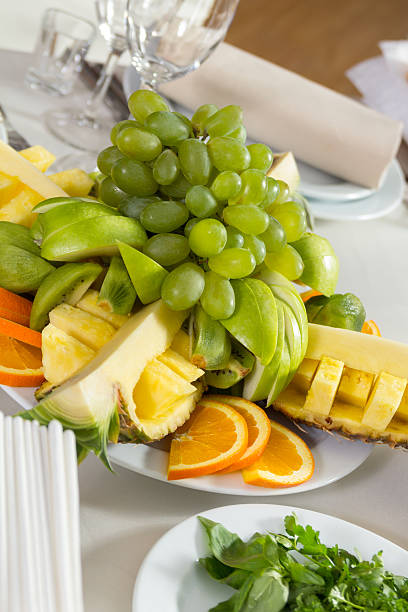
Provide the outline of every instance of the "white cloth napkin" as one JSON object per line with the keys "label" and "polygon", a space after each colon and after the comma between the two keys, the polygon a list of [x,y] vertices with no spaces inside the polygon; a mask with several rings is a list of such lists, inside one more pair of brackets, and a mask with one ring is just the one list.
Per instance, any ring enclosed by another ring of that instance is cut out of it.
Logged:
{"label": "white cloth napkin", "polygon": [[195,108],[204,103],[211,102],[221,106],[233,103],[243,106],[245,123],[250,137],[268,143],[276,150],[286,151],[291,150],[295,156],[309,164],[350,181],[372,188],[378,187],[384,172],[395,155],[400,143],[402,127],[400,123],[357,102],[298,75],[228,44],[222,43],[213,54],[197,71],[161,86],[164,94],[187,107]]}
{"label": "white cloth napkin", "polygon": [[362,95],[364,103],[396,120],[401,121],[404,126],[403,130],[404,140],[408,143],[408,40],[399,41],[383,41],[378,44],[383,54],[353,66],[346,74]]}

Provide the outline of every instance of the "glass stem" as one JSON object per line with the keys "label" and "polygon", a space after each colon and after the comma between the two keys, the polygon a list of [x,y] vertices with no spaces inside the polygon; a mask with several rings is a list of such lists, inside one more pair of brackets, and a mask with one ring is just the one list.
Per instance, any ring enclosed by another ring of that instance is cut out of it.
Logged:
{"label": "glass stem", "polygon": [[102,103],[105,97],[106,92],[109,87],[116,67],[119,59],[123,52],[115,49],[112,49],[109,54],[107,59],[103,67],[100,75],[95,85],[93,92],[86,102],[86,107],[84,112],[85,116],[91,120],[95,118]]}
{"label": "glass stem", "polygon": [[140,80],[140,84],[139,89],[145,89],[151,91],[156,92],[156,85],[153,79],[149,79],[142,75],[141,74]]}

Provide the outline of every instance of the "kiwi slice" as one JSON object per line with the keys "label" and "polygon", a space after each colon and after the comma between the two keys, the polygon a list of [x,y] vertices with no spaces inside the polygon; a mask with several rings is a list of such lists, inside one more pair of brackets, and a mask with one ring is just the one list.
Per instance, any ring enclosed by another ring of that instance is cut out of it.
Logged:
{"label": "kiwi slice", "polygon": [[114,256],[111,260],[109,268],[102,285],[99,296],[98,304],[109,312],[122,315],[126,315],[132,310],[136,297],[136,292],[131,281],[122,258],[118,256]]}
{"label": "kiwi slice", "polygon": [[30,317],[30,327],[35,330],[40,331],[45,327],[49,319],[48,314],[54,307],[63,302],[75,305],[102,271],[102,266],[96,263],[88,262],[90,263],[70,263],[63,265],[54,271],[45,278],[39,287],[34,299]]}
{"label": "kiwi slice", "polygon": [[194,312],[194,339],[193,352],[191,360],[194,365],[206,370],[218,370],[227,366],[231,353],[231,341],[228,333],[221,324],[206,313],[200,305],[197,305]]}
{"label": "kiwi slice", "polygon": [[23,293],[37,290],[40,285],[47,276],[56,269],[48,262],[33,253],[8,243],[0,242],[0,287],[16,293]]}
{"label": "kiwi slice", "polygon": [[12,245],[35,255],[40,256],[40,249],[33,239],[31,232],[27,227],[14,223],[6,221],[0,221],[0,245]]}
{"label": "kiwi slice", "polygon": [[208,385],[219,389],[227,389],[237,384],[252,370],[255,360],[255,356],[242,345],[236,341],[233,340],[231,354],[228,364],[225,368],[213,371],[207,371],[205,377]]}

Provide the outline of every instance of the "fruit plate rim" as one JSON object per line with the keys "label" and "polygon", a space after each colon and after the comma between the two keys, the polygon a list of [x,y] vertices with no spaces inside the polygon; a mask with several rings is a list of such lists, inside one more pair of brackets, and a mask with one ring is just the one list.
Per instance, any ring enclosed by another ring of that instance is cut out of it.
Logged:
{"label": "fruit plate rim", "polygon": [[[299,507],[274,504],[256,503],[249,503],[217,507],[191,516],[168,530],[152,547],[139,568],[133,591],[132,612],[159,612],[165,608],[168,612],[185,612],[190,609],[193,602],[195,612],[207,612],[209,608],[232,595],[228,586],[216,583],[199,570],[196,563],[198,558],[207,552],[204,535],[199,526],[197,516],[203,516],[221,523],[244,538],[248,538],[256,531],[264,532],[268,530],[283,532],[283,517],[294,511],[302,524],[311,524],[314,529],[319,530],[322,541],[328,544],[336,544],[351,551],[358,549],[364,558],[369,558],[379,550],[383,550],[384,566],[395,573],[403,573],[408,565],[408,551],[380,535],[363,527],[335,516]],[[159,590],[151,587],[158,583],[162,586]],[[163,560],[171,559],[171,566]]]}
{"label": "fruit plate rim", "polygon": [[[211,493],[251,497],[269,497],[287,495],[311,491],[331,484],[343,478],[355,470],[366,460],[373,450],[373,445],[356,440],[351,440],[306,426],[298,427],[281,414],[274,412],[273,419],[287,426],[303,438],[312,450],[316,466],[315,472],[310,480],[298,486],[285,488],[264,488],[245,484],[240,473],[204,476],[187,479],[168,481],[166,476],[167,452],[154,446],[143,444],[110,444],[108,448],[109,459],[114,464],[139,474],[168,484]],[[35,403],[33,389],[1,386],[5,392],[17,402],[23,409],[30,409]]]}

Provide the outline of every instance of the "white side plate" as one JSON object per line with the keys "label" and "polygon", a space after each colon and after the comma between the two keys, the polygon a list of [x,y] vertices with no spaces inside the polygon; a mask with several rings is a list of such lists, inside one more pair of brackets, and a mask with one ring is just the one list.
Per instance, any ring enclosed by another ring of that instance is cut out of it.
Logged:
{"label": "white side plate", "polygon": [[[197,565],[198,558],[208,553],[203,532],[196,515],[181,523],[166,533],[154,546],[145,559],[139,571],[134,589],[132,612],[207,612],[212,607],[231,596],[234,591],[225,585],[218,584],[208,576],[204,569]],[[352,553],[357,549],[365,560],[371,559],[372,555],[382,549],[385,568],[393,573],[407,575],[408,561],[408,552],[389,541],[363,528],[335,517],[299,508],[267,504],[247,504],[219,507],[199,514],[220,523],[246,540],[257,531],[261,532],[271,531],[279,534],[284,532],[283,518],[294,511],[302,525],[309,524],[315,529],[319,530],[322,542],[331,546],[336,544]]]}
{"label": "white side plate", "polygon": [[[166,474],[167,470],[168,453],[151,445],[117,444],[109,444],[108,456],[112,462],[140,474],[174,485],[210,492],[225,494],[247,496],[277,496],[305,492],[328,485],[346,476],[362,464],[372,451],[373,446],[359,441],[352,441],[306,426],[300,430],[281,414],[272,413],[274,419],[289,427],[304,439],[312,451],[316,467],[315,472],[310,480],[296,487],[282,488],[265,488],[245,484],[239,472],[230,474],[205,476],[168,482]],[[34,389],[22,389],[3,386],[2,388],[25,409],[31,408],[35,403],[33,394]]]}

